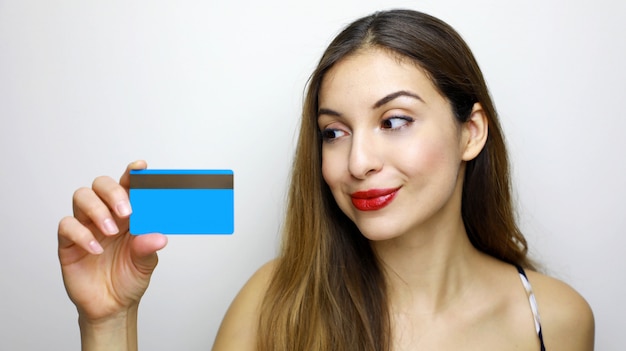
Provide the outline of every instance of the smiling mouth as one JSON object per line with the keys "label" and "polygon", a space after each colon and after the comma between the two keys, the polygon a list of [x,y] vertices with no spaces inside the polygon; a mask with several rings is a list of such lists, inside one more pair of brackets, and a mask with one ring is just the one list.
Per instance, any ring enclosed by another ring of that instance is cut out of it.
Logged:
{"label": "smiling mouth", "polygon": [[399,189],[400,188],[395,188],[391,189],[372,189],[364,191],[359,191],[351,194],[352,203],[354,207],[361,211],[373,211],[381,209],[388,205],[395,197]]}

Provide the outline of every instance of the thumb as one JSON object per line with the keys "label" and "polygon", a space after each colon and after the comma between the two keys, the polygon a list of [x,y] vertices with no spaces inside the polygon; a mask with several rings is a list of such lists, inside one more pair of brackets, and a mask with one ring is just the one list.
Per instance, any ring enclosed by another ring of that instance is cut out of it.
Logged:
{"label": "thumb", "polygon": [[158,258],[156,253],[167,245],[168,240],[166,236],[161,234],[144,234],[132,238],[131,249],[131,256],[134,264],[141,273],[148,274],[152,273],[158,262]]}

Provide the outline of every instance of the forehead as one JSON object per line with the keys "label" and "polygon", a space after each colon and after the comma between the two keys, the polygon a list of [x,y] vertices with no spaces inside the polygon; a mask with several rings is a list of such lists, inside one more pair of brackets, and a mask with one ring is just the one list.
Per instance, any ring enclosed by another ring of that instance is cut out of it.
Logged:
{"label": "forehead", "polygon": [[322,81],[318,97],[320,105],[333,104],[344,101],[348,98],[357,98],[365,100],[376,100],[394,91],[403,90],[408,90],[418,94],[425,102],[437,98],[441,98],[441,96],[426,72],[416,63],[410,59],[383,49],[371,48],[365,50],[361,50],[338,61],[325,75]]}

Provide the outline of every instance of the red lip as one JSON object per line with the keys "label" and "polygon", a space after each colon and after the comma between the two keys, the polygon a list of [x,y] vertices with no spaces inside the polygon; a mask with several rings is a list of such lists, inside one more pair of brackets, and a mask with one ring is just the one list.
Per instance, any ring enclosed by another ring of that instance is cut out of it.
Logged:
{"label": "red lip", "polygon": [[372,189],[364,191],[359,191],[351,194],[351,199],[353,204],[358,210],[365,211],[373,211],[378,210],[388,205],[395,197],[399,188],[395,188],[391,189]]}

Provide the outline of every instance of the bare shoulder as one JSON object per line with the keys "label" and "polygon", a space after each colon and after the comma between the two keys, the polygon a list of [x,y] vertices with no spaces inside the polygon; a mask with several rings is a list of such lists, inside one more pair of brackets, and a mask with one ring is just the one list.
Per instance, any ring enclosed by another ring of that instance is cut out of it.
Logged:
{"label": "bare shoulder", "polygon": [[256,349],[257,329],[260,307],[266,290],[272,277],[275,264],[274,259],[261,267],[256,271],[239,292],[229,307],[218,331],[213,347],[213,351],[230,350],[239,350],[244,351]]}
{"label": "bare shoulder", "polygon": [[595,325],[593,313],[587,301],[569,285],[557,279],[529,270],[527,274],[535,295],[539,311],[546,348],[551,351],[567,350],[572,351],[589,351],[594,349],[594,343]]}

